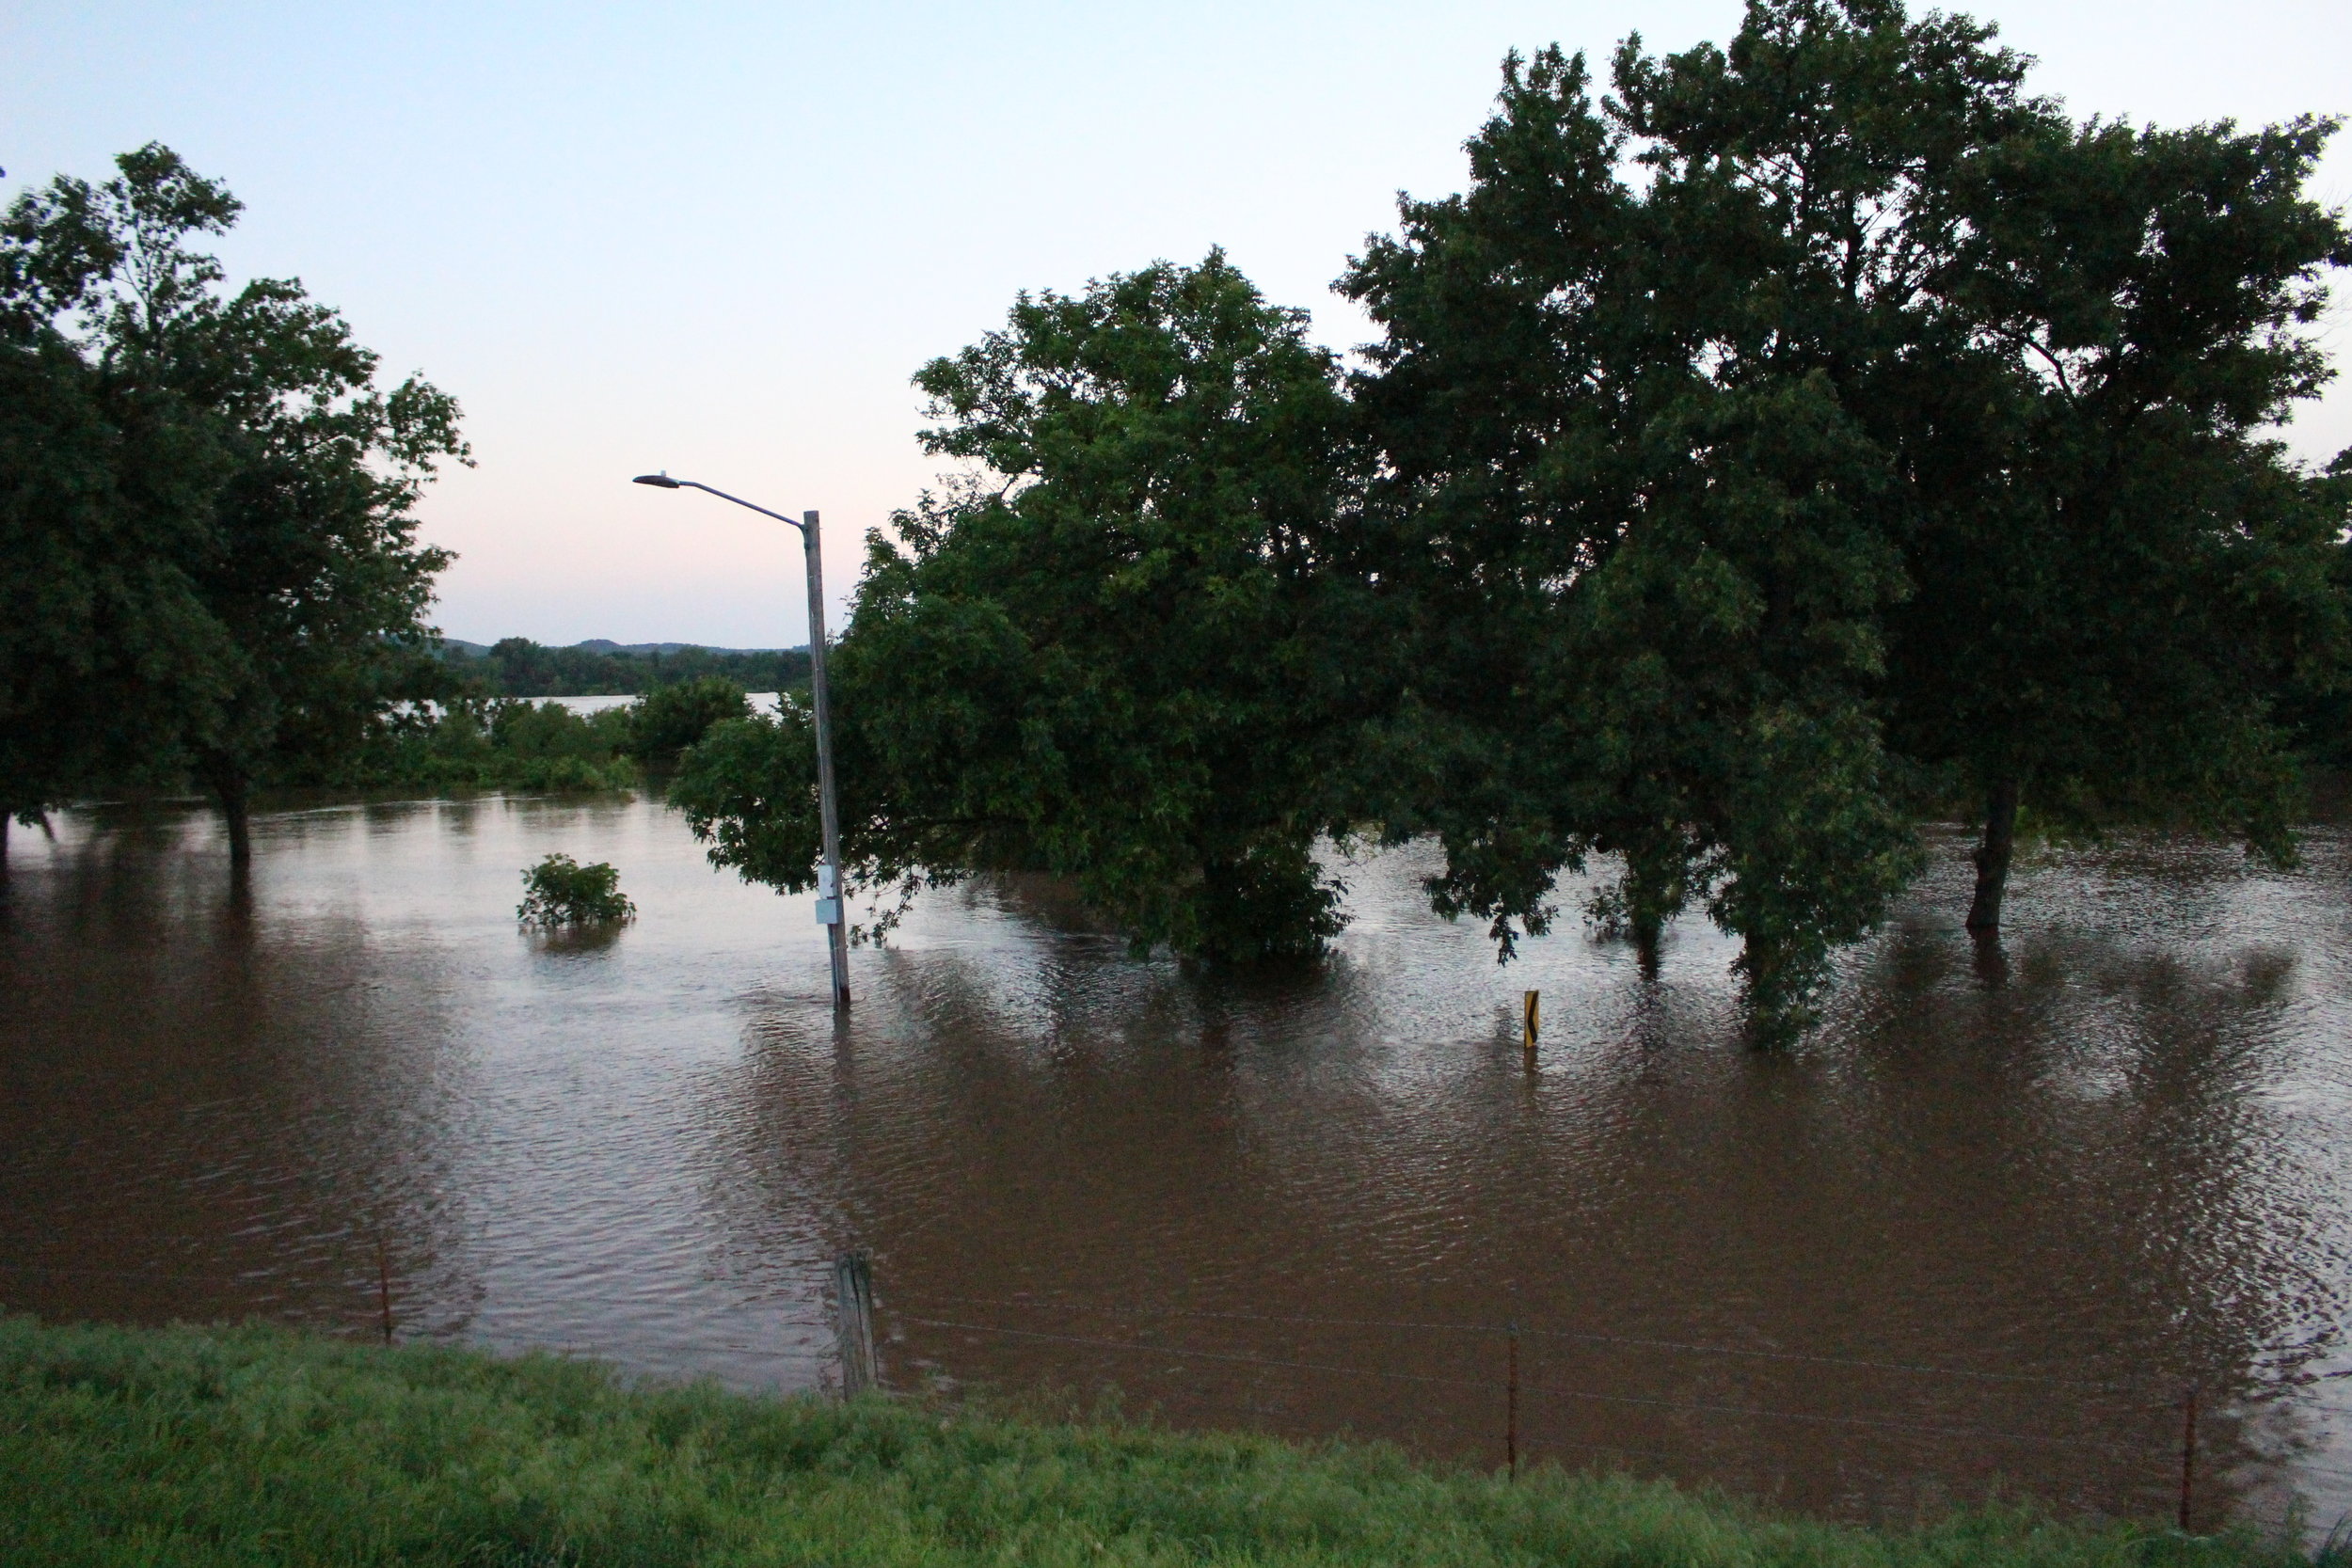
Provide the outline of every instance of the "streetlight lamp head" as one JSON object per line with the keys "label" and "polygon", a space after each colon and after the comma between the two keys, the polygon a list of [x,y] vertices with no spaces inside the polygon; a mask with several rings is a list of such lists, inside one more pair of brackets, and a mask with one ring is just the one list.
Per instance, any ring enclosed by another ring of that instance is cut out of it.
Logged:
{"label": "streetlight lamp head", "polygon": [[680,483],[670,478],[664,473],[635,476],[632,483],[668,489],[675,489],[681,487]]}

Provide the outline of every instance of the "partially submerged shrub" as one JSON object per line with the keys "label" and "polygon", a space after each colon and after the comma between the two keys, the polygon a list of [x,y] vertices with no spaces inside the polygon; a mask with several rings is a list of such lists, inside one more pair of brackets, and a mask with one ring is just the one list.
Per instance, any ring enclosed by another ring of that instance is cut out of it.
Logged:
{"label": "partially submerged shrub", "polygon": [[521,923],[545,928],[618,924],[634,918],[634,903],[619,892],[617,869],[605,862],[582,866],[563,853],[550,853],[537,865],[522,872],[527,895],[516,911]]}
{"label": "partially submerged shrub", "polygon": [[388,735],[367,771],[345,782],[380,787],[404,785],[432,789],[494,789],[536,792],[612,791],[631,788],[637,781],[637,767],[621,753],[628,728],[628,710],[615,708],[581,715],[553,702],[459,699],[437,709],[407,713]]}
{"label": "partially submerged shrub", "polygon": [[684,749],[698,742],[710,725],[724,720],[748,717],[753,712],[742,686],[723,676],[708,676],[655,688],[642,701],[628,709],[626,750],[639,759],[653,762],[674,762]]}
{"label": "partially submerged shrub", "polygon": [[518,702],[496,704],[490,729],[492,753],[483,780],[494,787],[555,790],[588,790],[627,787],[633,780],[634,769],[618,755],[628,727],[627,710],[614,708],[581,716],[554,702]]}

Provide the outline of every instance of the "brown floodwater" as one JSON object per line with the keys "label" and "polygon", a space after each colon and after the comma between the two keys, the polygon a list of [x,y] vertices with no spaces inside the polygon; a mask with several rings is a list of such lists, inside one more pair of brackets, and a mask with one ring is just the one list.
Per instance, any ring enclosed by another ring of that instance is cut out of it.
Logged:
{"label": "brown floodwater", "polygon": [[[807,1389],[832,1375],[831,1259],[853,1246],[873,1256],[884,1374],[895,1387],[1118,1401],[1172,1424],[1385,1438],[1438,1460],[1503,1462],[1516,1322],[1518,1450],[1528,1463],[1624,1466],[1829,1514],[1887,1518],[2005,1488],[2078,1511],[2164,1519],[2178,1506],[2185,1389],[2199,1388],[2196,1521],[2328,1522],[2352,1505],[2346,1246],[2352,1243],[2352,839],[2315,830],[2299,871],[2260,871],[2225,847],[2140,840],[2042,857],[2021,871],[1998,953],[1961,933],[1965,847],[1951,836],[1883,935],[1848,954],[1826,1024],[1798,1050],[1759,1055],[1740,1044],[1729,944],[1700,921],[1675,927],[1657,979],[1569,919],[1502,969],[1478,929],[1426,913],[1419,848],[1353,863],[1350,930],[1317,969],[1241,978],[1135,959],[1042,888],[984,882],[922,903],[889,949],[853,954],[854,1014],[835,1026],[812,909],[710,871],[679,818],[655,801],[492,800],[329,806],[262,816],[249,889],[233,890],[217,821],[200,809],[87,810],[11,836],[0,913],[0,1304],[60,1320],[269,1319],[364,1336],[379,1325],[379,1243],[401,1337],[593,1354],[642,1374]],[[615,863],[641,918],[608,941],[548,942],[516,928],[519,869],[552,849]],[[1543,1050],[1531,1071],[1518,1043],[1520,990],[1542,990]]]}

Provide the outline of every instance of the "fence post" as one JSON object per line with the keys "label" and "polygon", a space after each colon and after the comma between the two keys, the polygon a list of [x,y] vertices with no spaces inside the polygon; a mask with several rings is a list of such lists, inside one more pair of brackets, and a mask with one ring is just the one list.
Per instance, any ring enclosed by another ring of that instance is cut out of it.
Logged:
{"label": "fence post", "polygon": [[1518,1323],[1514,1319],[1508,1325],[1506,1403],[1506,1466],[1509,1479],[1516,1481],[1518,1457],[1518,1356],[1519,1336]]}
{"label": "fence post", "polygon": [[381,1315],[381,1330],[384,1343],[389,1346],[393,1342],[394,1331],[390,1297],[388,1247],[380,1234],[376,1245],[379,1267],[379,1293]]}
{"label": "fence post", "polygon": [[2190,1533],[2191,1526],[2198,1408],[2198,1387],[2192,1384],[2186,1393],[2184,1404],[2185,1418],[2178,1510],[2178,1527],[2184,1534]]}
{"label": "fence post", "polygon": [[1533,1068],[1536,1059],[1539,1031],[1539,990],[1529,990],[1523,992],[1523,1050],[1526,1065]]}
{"label": "fence post", "polygon": [[835,1276],[838,1315],[838,1345],[843,1399],[851,1400],[878,1385],[878,1367],[873,1338],[871,1271],[868,1256],[862,1251],[844,1254],[836,1260]]}

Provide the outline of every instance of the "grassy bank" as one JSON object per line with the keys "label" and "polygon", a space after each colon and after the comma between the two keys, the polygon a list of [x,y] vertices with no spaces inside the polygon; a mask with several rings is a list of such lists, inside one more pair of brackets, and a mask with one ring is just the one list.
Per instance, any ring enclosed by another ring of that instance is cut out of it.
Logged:
{"label": "grassy bank", "polygon": [[1899,1534],[1759,1517],[1660,1485],[1545,1472],[1518,1481],[1433,1471],[1373,1448],[1308,1449],[1269,1440],[976,1418],[878,1402],[852,1408],[687,1388],[631,1390],[581,1365],[420,1348],[389,1351],[261,1329],[144,1331],[39,1325],[0,1319],[0,1562],[33,1564],[659,1564],[1564,1563],[1685,1568],[1849,1565],[2283,1564],[2302,1560],[2247,1540],[2188,1541],[2151,1528],[2059,1526],[2021,1514],[1975,1513]]}

